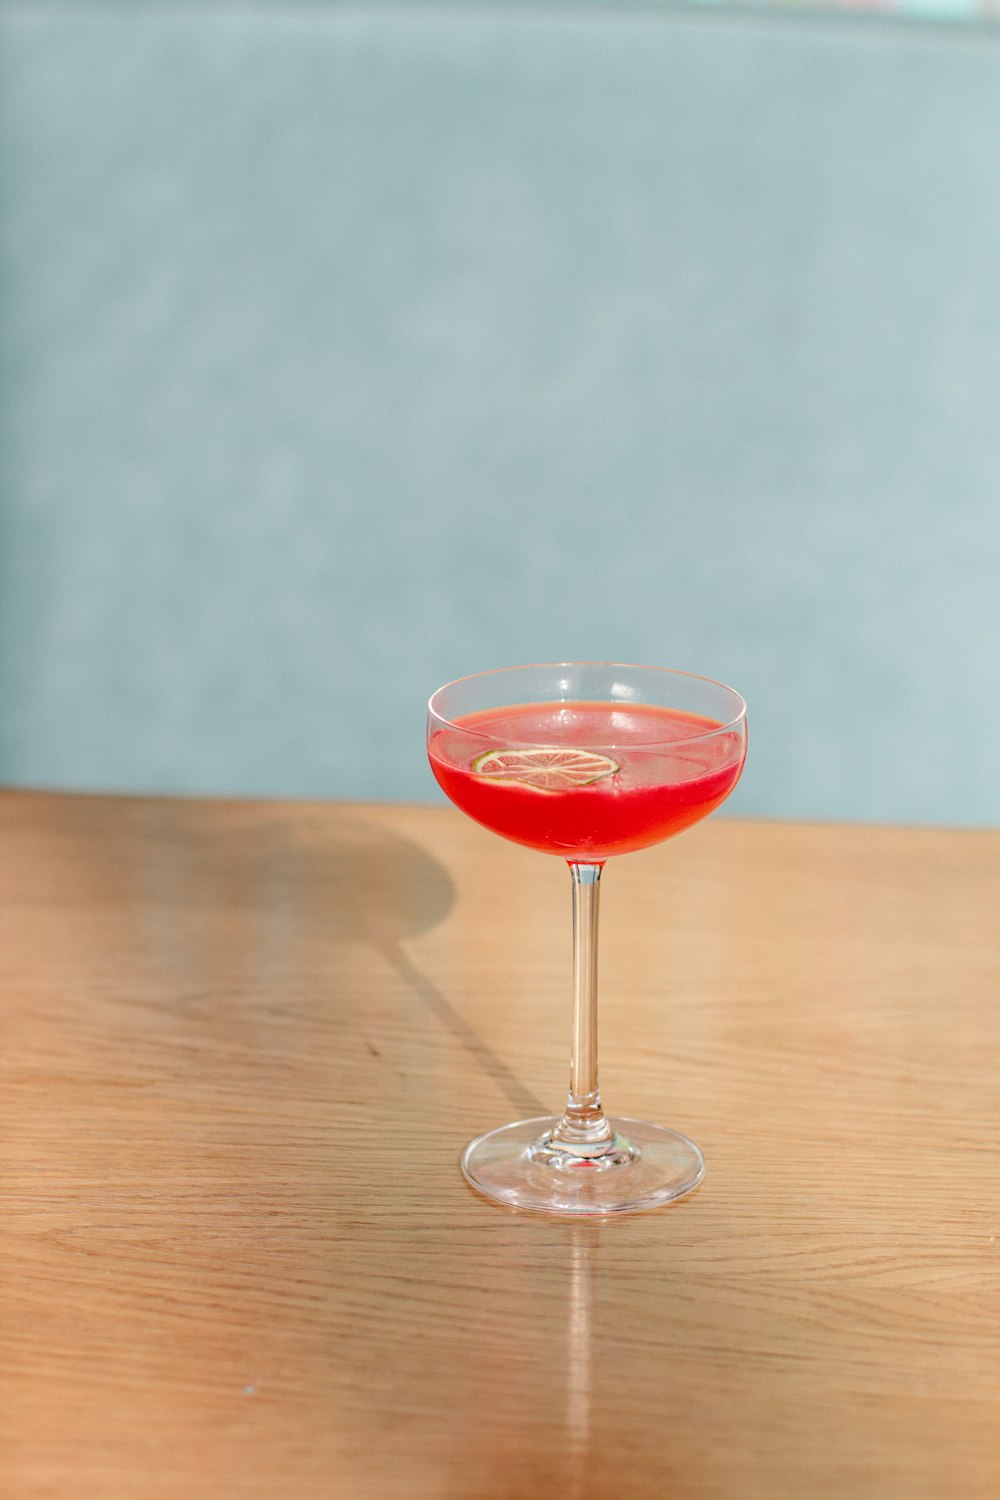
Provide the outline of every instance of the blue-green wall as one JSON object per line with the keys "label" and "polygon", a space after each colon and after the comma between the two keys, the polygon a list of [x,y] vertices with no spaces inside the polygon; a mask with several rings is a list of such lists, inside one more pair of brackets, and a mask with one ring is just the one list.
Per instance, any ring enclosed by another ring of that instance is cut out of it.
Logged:
{"label": "blue-green wall", "polygon": [[95,10],[7,5],[0,13],[0,779],[23,784],[394,798],[433,796],[422,758],[423,701],[440,680],[488,666],[569,656],[651,661],[725,677],[751,700],[752,760],[733,807],[745,813],[888,820],[997,821],[1000,779],[1000,32],[709,10],[260,8]]}

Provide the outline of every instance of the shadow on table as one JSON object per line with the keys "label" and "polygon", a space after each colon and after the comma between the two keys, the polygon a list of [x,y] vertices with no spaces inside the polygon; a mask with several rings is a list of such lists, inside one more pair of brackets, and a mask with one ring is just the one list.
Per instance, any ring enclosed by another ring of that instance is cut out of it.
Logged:
{"label": "shadow on table", "polygon": [[156,960],[175,982],[202,963],[206,935],[199,920],[208,913],[217,918],[211,940],[244,954],[251,949],[261,970],[293,970],[306,950],[330,943],[358,943],[376,950],[409,991],[451,1034],[521,1114],[546,1114],[545,1106],[528,1091],[406,952],[405,942],[437,927],[448,915],[454,903],[454,885],[445,867],[420,845],[388,829],[362,810],[302,804],[202,803],[188,800],[69,797],[51,803],[52,837],[60,845],[50,867],[60,905],[121,911],[140,923]]}
{"label": "shadow on table", "polygon": [[541,1116],[552,1113],[539,1098],[526,1088],[508,1066],[498,1057],[452,1005],[441,991],[412,962],[402,948],[385,946],[379,950],[417,997],[443,1024],[490,1078],[521,1118]]}
{"label": "shadow on table", "polygon": [[454,900],[453,884],[444,868],[420,846],[386,829],[361,811],[320,805],[223,802],[145,798],[70,796],[34,800],[25,796],[25,815],[48,843],[44,877],[48,888],[37,896],[74,909],[113,910],[139,917],[154,913],[182,918],[210,913],[223,922],[252,921],[262,929],[271,923],[289,924],[303,941],[326,939],[392,944],[432,929],[448,915]]}

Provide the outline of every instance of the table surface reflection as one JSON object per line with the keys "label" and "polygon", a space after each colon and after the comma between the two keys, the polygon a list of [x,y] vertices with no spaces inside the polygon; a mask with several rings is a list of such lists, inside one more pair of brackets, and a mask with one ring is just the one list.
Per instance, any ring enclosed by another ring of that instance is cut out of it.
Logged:
{"label": "table surface reflection", "polygon": [[482,1129],[562,1105],[569,1033],[570,887],[561,863],[502,842],[446,809],[0,794],[2,1003],[0,1487],[15,1500],[137,1500],[319,1496],[342,1500],[613,1500],[803,1500],[1000,1495],[1000,937],[1000,833],[710,821],[657,850],[610,863],[602,886],[602,1089],[611,1110],[668,1123],[696,1138],[708,1159],[703,1188],[665,1211],[577,1224],[502,1210],[475,1196],[457,1172],[459,1148]]}

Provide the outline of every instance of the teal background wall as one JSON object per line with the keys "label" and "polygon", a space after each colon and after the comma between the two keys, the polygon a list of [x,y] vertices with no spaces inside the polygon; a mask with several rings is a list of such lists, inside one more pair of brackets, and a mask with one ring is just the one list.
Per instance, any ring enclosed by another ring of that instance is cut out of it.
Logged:
{"label": "teal background wall", "polygon": [[752,815],[995,823],[1000,767],[1000,32],[848,18],[690,9],[141,7],[132,11],[5,5],[0,17],[0,779],[30,785],[402,799],[434,797],[422,750],[423,702],[440,681],[488,666],[567,657],[652,661],[723,677],[751,701],[752,757],[732,810]]}

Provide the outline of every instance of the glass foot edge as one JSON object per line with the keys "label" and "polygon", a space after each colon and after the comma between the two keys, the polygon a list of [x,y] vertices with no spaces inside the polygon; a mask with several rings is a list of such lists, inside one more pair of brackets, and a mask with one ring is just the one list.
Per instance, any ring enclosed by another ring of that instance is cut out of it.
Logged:
{"label": "glass foot edge", "polygon": [[461,1158],[461,1171],[471,1186],[490,1200],[517,1209],[567,1217],[599,1217],[646,1211],[671,1203],[697,1188],[704,1177],[704,1159],[698,1147],[685,1136],[666,1127],[631,1119],[615,1118],[610,1123],[637,1149],[635,1159],[613,1169],[596,1172],[583,1167],[557,1167],[531,1160],[530,1147],[559,1123],[560,1116],[547,1116],[506,1125],[473,1139]]}

